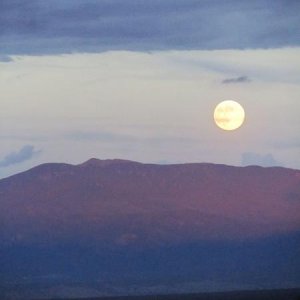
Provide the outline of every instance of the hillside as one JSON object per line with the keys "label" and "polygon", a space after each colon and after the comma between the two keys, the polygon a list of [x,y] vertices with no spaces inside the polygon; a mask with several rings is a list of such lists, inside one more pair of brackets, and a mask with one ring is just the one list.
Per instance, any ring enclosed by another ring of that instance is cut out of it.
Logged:
{"label": "hillside", "polygon": [[60,285],[67,286],[79,284],[83,288],[89,287],[87,295],[115,295],[127,293],[178,292],[195,292],[233,289],[291,287],[297,287],[300,282],[299,242],[300,216],[300,171],[285,168],[239,167],[203,163],[199,164],[157,165],[121,160],[102,160],[92,159],[80,165],[56,164],[45,164],[8,178],[0,180],[0,240],[1,262],[0,278],[3,289],[13,289],[14,284],[21,284],[22,288],[32,284],[38,289]]}

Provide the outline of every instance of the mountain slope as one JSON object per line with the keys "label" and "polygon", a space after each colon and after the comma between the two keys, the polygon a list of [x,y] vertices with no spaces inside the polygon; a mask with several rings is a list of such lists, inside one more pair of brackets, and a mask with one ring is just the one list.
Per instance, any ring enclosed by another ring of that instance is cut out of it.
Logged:
{"label": "mountain slope", "polygon": [[239,238],[289,232],[300,229],[300,171],[281,168],[248,167],[244,168],[208,164],[154,165],[118,160],[109,160],[103,161],[93,159],[85,163],[77,166],[62,164],[47,164],[0,181],[1,212],[0,219],[3,225],[2,238],[9,243],[17,240],[22,242],[40,235],[48,235],[47,239],[64,237],[68,235],[81,235],[122,244],[137,242],[157,243],[167,241],[179,241],[183,239],[202,238],[214,239]]}
{"label": "mountain slope", "polygon": [[8,178],[0,180],[0,288],[7,289],[17,283],[25,286],[48,285],[54,290],[53,283],[68,291],[71,284],[83,285],[83,289],[94,290],[99,292],[87,296],[112,295],[133,291],[137,293],[158,292],[194,292],[212,290],[293,287],[300,285],[300,236],[300,171],[285,168],[237,167],[209,164],[158,165],[121,160],[102,160],[92,159],[80,165],[56,164],[45,164]]}

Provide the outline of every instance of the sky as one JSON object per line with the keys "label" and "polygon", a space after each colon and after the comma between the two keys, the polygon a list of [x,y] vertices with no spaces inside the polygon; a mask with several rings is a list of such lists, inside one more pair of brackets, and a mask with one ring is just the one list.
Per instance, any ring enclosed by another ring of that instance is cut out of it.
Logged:
{"label": "sky", "polygon": [[[212,0],[62,0],[42,1],[0,0],[0,179],[43,163],[52,162],[81,163],[93,157],[101,159],[118,158],[150,163],[164,163],[207,162],[241,166],[249,165],[278,166],[300,169],[300,84],[300,2],[291,0],[218,1]],[[244,125],[233,132],[223,131],[214,124],[213,113],[215,106],[223,100],[235,100],[245,108],[246,117]]]}

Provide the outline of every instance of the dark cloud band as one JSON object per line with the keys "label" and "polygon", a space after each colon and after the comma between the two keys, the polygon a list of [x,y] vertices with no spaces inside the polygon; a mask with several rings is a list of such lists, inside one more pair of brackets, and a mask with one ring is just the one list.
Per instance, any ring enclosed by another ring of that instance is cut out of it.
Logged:
{"label": "dark cloud band", "polygon": [[135,50],[139,51],[177,49],[235,49],[293,46],[299,45],[300,2],[291,0],[287,4],[287,0],[263,0],[245,1],[233,0],[227,1],[205,0],[100,0],[54,0],[50,1],[38,0],[27,1],[19,0],[1,0],[0,5],[0,53],[8,55],[17,54],[46,54],[80,52],[96,52],[108,50]]}

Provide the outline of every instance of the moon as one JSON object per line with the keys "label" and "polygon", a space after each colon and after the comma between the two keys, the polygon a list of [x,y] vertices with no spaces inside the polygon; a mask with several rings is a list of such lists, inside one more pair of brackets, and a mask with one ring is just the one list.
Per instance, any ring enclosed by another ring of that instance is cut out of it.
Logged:
{"label": "moon", "polygon": [[231,100],[227,100],[223,101],[217,105],[214,111],[214,119],[217,126],[224,130],[229,131],[235,130],[241,126],[244,122],[245,118],[245,112],[243,108],[238,102]]}

